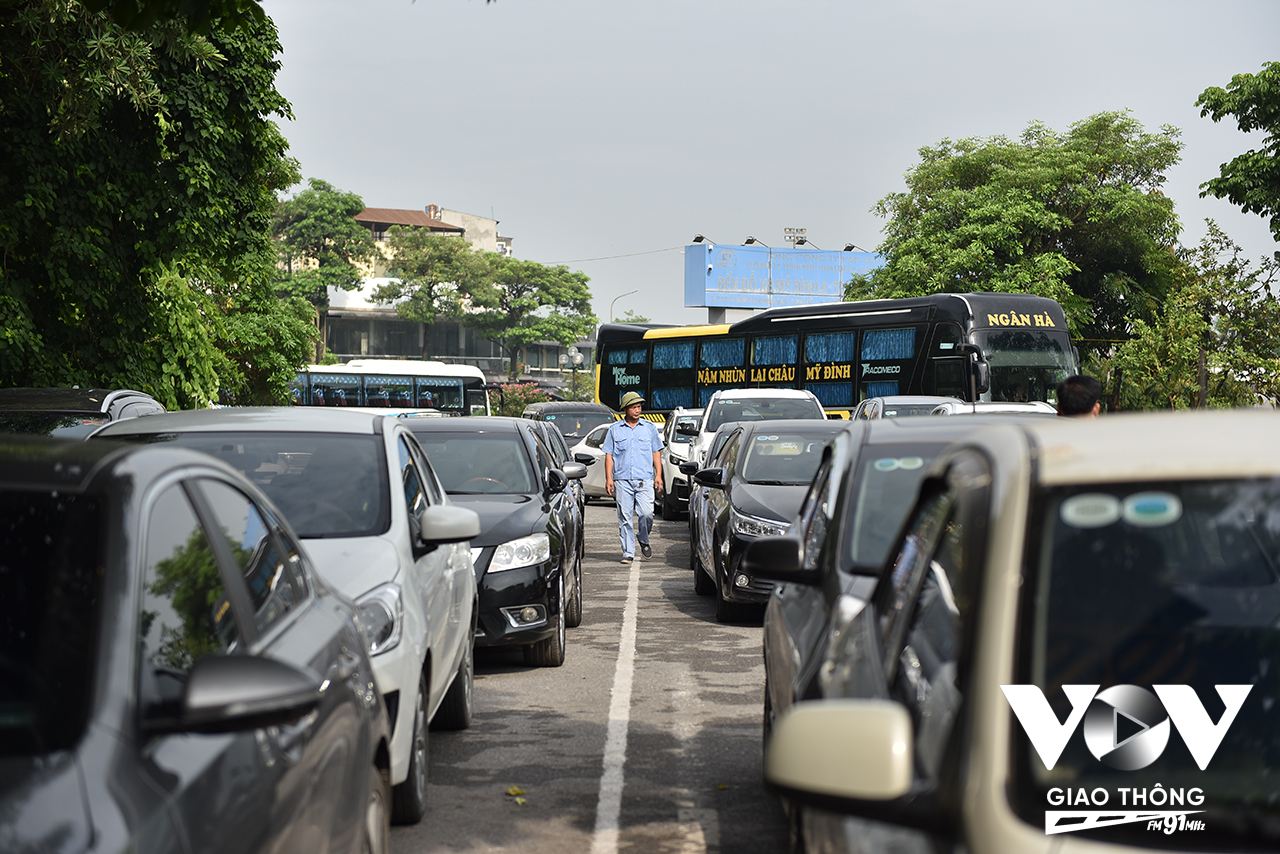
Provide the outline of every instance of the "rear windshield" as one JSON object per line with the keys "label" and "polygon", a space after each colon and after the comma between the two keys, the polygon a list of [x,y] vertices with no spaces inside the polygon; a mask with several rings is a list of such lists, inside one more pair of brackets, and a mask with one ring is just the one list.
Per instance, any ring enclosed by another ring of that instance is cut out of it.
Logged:
{"label": "rear windshield", "polygon": [[601,425],[610,423],[615,419],[609,414],[594,411],[576,412],[559,411],[539,416],[544,420],[549,422],[558,429],[563,436],[577,440],[583,437],[594,428]]}
{"label": "rear windshield", "polygon": [[537,491],[537,476],[522,437],[518,431],[505,431],[493,433],[451,433],[432,431],[415,433],[416,437],[445,490],[451,494],[529,494]]}
{"label": "rear windshield", "polygon": [[913,505],[928,465],[946,445],[940,443],[872,445],[864,447],[858,460],[854,486],[854,499],[850,506],[846,528],[849,533],[850,557],[853,565],[866,568],[879,567],[885,563]]}
{"label": "rear windshield", "polygon": [[0,433],[11,433],[35,435],[46,435],[74,439],[86,437],[107,421],[105,416],[100,416],[60,413],[24,412],[0,412]]}
{"label": "rear windshield", "polygon": [[825,419],[825,412],[819,404],[810,399],[782,398],[761,398],[740,397],[736,398],[722,398],[715,403],[708,418],[706,431],[714,431],[727,422],[791,419]]}
{"label": "rear windshield", "polygon": [[742,470],[743,480],[758,484],[789,485],[806,484],[811,482],[821,461],[823,452],[832,437],[792,433],[775,433],[761,432],[752,436],[747,448]]}
{"label": "rear windshield", "polygon": [[110,438],[131,441],[170,442],[218,457],[259,486],[278,508],[301,538],[334,538],[368,536],[384,533],[390,526],[389,490],[382,438],[370,435],[263,432],[192,433],[126,436],[114,435]]}
{"label": "rear windshield", "polygon": [[38,755],[75,746],[85,726],[90,694],[102,568],[104,562],[100,505],[94,498],[43,491],[1,491],[0,496],[0,756]]}
{"label": "rear windshield", "polygon": [[937,406],[938,402],[916,403],[885,404],[881,415],[886,418],[918,416],[929,416]]}
{"label": "rear windshield", "polygon": [[1024,819],[1043,827],[1046,809],[1070,809],[1052,804],[1053,790],[1102,790],[1109,810],[1193,810],[1181,821],[1203,822],[1196,833],[1152,833],[1146,820],[1079,832],[1121,844],[1144,846],[1193,845],[1199,850],[1278,850],[1280,841],[1280,708],[1275,707],[1280,694],[1280,478],[1119,484],[1050,490],[1042,494],[1032,519],[1023,600],[1020,683],[1037,686],[1061,722],[1073,709],[1063,686],[1098,687],[1088,709],[1050,771],[1017,722],[1013,723],[1019,778],[1017,808]]}

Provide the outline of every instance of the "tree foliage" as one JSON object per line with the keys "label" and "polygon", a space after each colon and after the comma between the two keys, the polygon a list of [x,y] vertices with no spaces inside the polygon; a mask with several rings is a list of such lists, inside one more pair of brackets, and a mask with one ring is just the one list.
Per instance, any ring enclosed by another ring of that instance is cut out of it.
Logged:
{"label": "tree foliage", "polygon": [[534,262],[491,254],[486,256],[489,266],[489,273],[469,290],[470,304],[460,319],[480,336],[498,342],[509,358],[509,378],[514,380],[519,370],[519,350],[529,344],[540,341],[553,341],[568,345],[589,335],[597,323],[590,306],[590,292],[586,275],[563,266],[550,267]]}
{"label": "tree foliage", "polygon": [[532,382],[507,382],[499,385],[501,396],[497,410],[494,414],[513,417],[520,417],[528,404],[551,401],[551,394]]}
{"label": "tree foliage", "polygon": [[276,359],[287,361],[299,330],[288,326],[261,350],[243,347],[236,337],[241,325],[271,325],[285,313],[270,288],[275,258],[269,227],[277,192],[299,180],[273,116],[289,116],[289,105],[273,87],[280,47],[274,26],[265,17],[233,30],[213,22],[207,36],[193,35],[175,19],[137,32],[123,30],[107,16],[66,0],[9,0],[0,22],[0,286],[0,385],[129,386],[152,392],[169,408],[208,404],[222,383],[254,387],[249,375]]}
{"label": "tree foliage", "polygon": [[328,287],[350,291],[360,288],[365,273],[360,266],[370,264],[381,255],[368,227],[353,219],[366,208],[359,194],[341,191],[325,181],[313,178],[308,181],[308,188],[277,204],[272,224],[272,232],[277,241],[281,271],[277,287],[284,293],[304,298],[321,311],[328,308]]}
{"label": "tree foliage", "polygon": [[1220,176],[1201,185],[1201,196],[1209,195],[1229,201],[1246,211],[1268,217],[1270,229],[1275,239],[1280,242],[1280,62],[1267,62],[1258,74],[1235,74],[1227,88],[1212,87],[1202,92],[1195,104],[1201,107],[1201,117],[1209,116],[1215,123],[1228,116],[1235,117],[1240,132],[1263,131],[1265,136],[1260,150],[1250,150],[1221,166]]}
{"label": "tree foliage", "polygon": [[1210,220],[1207,235],[1196,249],[1181,251],[1179,276],[1153,319],[1133,318],[1133,339],[1122,345],[1110,363],[1113,392],[1123,409],[1179,409],[1252,405],[1260,395],[1273,400],[1280,399],[1280,306],[1272,289],[1280,272],[1280,262],[1269,261],[1256,268],[1241,256],[1241,250]]}
{"label": "tree foliage", "polygon": [[[398,315],[408,320],[431,324],[440,316],[455,318],[460,316],[466,295],[483,281],[491,266],[487,258],[459,236],[438,234],[423,228],[392,226],[388,233],[388,262],[387,275],[395,280],[375,289],[372,297],[378,302],[388,304],[402,301],[397,306]],[[428,333],[423,339],[423,360],[428,358],[430,340]]]}
{"label": "tree foliage", "polygon": [[948,140],[920,149],[921,161],[906,173],[907,190],[884,197],[872,210],[888,220],[880,250],[887,263],[869,275],[856,278],[847,290],[846,299],[916,296],[944,292],[993,291],[1032,293],[1056,299],[1064,306],[1074,333],[1088,343],[1127,338],[1129,316],[1148,317],[1167,291],[1179,227],[1171,201],[1160,192],[1167,170],[1178,162],[1182,146],[1177,129],[1168,126],[1149,134],[1127,113],[1103,112],[1072,125],[1066,133],[1059,133],[1038,122],[1030,124],[1018,142],[1001,137]]}

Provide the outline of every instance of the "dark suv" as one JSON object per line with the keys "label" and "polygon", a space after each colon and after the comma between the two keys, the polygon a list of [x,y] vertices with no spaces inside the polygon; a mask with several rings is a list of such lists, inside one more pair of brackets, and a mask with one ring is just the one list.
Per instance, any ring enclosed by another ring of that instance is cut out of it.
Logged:
{"label": "dark suv", "polygon": [[146,415],[165,412],[164,407],[152,396],[144,392],[125,389],[35,388],[0,388],[0,433],[19,433],[57,436],[63,438],[83,438],[105,423]]}

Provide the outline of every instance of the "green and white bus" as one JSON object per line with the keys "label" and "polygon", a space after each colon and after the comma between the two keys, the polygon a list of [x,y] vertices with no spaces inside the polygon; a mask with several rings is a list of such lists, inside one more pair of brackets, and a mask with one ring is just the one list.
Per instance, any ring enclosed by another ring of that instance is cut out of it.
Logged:
{"label": "green and white bus", "polygon": [[308,365],[290,386],[294,405],[334,407],[366,407],[396,409],[435,409],[452,416],[491,415],[490,387],[481,371],[476,366],[444,363],[436,361],[375,359],[357,359],[341,365]]}

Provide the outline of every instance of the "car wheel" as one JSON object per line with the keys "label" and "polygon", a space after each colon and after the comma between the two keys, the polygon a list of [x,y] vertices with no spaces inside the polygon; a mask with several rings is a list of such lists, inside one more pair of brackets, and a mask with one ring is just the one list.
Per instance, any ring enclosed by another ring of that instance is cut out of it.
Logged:
{"label": "car wheel", "polygon": [[665,482],[664,487],[655,497],[659,517],[663,520],[670,520],[674,518],[668,500],[668,494],[665,488]]}
{"label": "car wheel", "polygon": [[464,642],[464,648],[462,657],[449,688],[441,703],[431,724],[433,728],[448,730],[462,730],[468,728],[472,722],[474,681],[474,628]]}
{"label": "car wheel", "polygon": [[704,568],[698,556],[697,547],[697,540],[695,531],[691,527],[690,548],[690,563],[694,577],[694,591],[696,595],[703,596],[710,595],[713,591],[713,582]]}
{"label": "car wheel", "polygon": [[719,552],[719,543],[713,540],[712,559],[715,564],[715,578],[712,582],[716,599],[716,620],[721,623],[736,622],[742,620],[742,609],[738,603],[730,602],[724,597],[723,588],[723,579],[717,559]]}
{"label": "car wheel", "polygon": [[564,572],[558,573],[558,598],[554,604],[557,610],[557,632],[550,637],[524,647],[524,660],[526,665],[544,667],[558,667],[563,664],[565,656],[566,626]]}
{"label": "car wheel", "polygon": [[389,848],[391,788],[388,770],[370,767],[370,789],[364,817],[364,831],[361,849],[362,854],[387,854]]}
{"label": "car wheel", "polygon": [[394,787],[392,799],[392,821],[397,824],[415,824],[421,821],[427,809],[427,771],[428,737],[426,716],[427,692],[425,676],[420,675],[414,710],[413,727],[408,775],[404,782]]}
{"label": "car wheel", "polygon": [[567,627],[576,628],[581,624],[583,612],[582,591],[582,547],[577,550],[573,573],[572,586],[566,606],[565,623]]}

